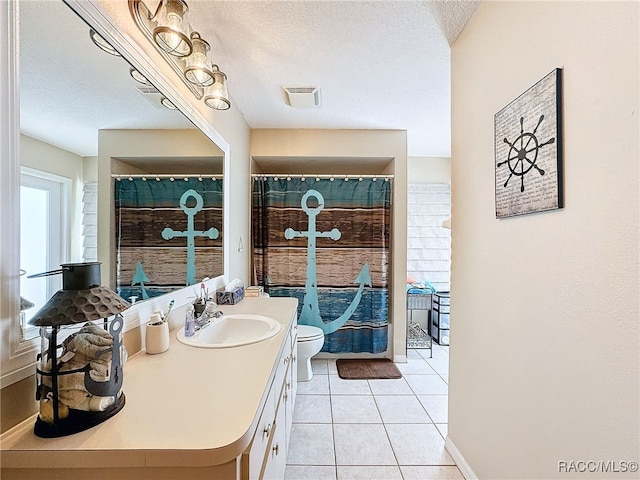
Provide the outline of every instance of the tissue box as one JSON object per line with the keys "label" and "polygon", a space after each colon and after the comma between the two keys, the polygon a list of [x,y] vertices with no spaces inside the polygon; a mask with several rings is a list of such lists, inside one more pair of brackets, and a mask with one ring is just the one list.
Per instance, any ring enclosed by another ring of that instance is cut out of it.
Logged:
{"label": "tissue box", "polygon": [[244,298],[245,294],[244,287],[239,287],[229,292],[222,289],[216,291],[216,303],[219,305],[233,305],[238,303]]}

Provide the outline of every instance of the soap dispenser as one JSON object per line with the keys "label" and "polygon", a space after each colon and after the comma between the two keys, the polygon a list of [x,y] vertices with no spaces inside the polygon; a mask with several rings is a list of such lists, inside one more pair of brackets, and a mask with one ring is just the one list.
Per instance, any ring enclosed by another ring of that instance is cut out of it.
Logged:
{"label": "soap dispenser", "polygon": [[186,307],[185,323],[184,330],[184,337],[192,337],[195,333],[195,310],[193,304],[189,303]]}

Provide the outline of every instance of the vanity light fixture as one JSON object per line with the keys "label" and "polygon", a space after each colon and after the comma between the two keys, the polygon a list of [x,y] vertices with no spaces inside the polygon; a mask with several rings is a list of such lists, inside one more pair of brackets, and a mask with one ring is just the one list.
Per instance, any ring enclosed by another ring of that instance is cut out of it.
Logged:
{"label": "vanity light fixture", "polygon": [[158,9],[152,19],[157,25],[153,31],[153,38],[157,46],[167,53],[177,57],[187,57],[193,52],[193,46],[190,36],[190,26],[187,18],[188,10],[187,4],[182,0],[162,0],[158,7]]}
{"label": "vanity light fixture", "polygon": [[131,77],[135,80],[140,83],[148,86],[152,86],[152,85],[145,76],[141,74],[138,70],[133,67],[131,67],[129,71]]}
{"label": "vanity light fixture", "polygon": [[177,108],[172,102],[165,97],[163,96],[160,101],[161,104],[165,107],[171,110],[176,110]]}
{"label": "vanity light fixture", "polygon": [[121,56],[104,38],[93,29],[91,28],[89,31],[89,35],[93,43],[99,48],[105,52],[111,55],[116,56]]}
{"label": "vanity light fixture", "polygon": [[131,14],[142,33],[159,49],[163,57],[191,91],[197,99],[202,99],[208,107],[218,110],[228,110],[231,105],[229,98],[227,86],[227,76],[219,69],[218,65],[212,63],[209,57],[210,45],[199,33],[192,28],[187,18],[189,8],[185,0],[161,0],[154,14],[144,0],[128,0]]}
{"label": "vanity light fixture", "polygon": [[231,105],[228,97],[228,93],[226,83],[227,78],[225,74],[219,70],[218,65],[213,65],[212,67],[214,79],[214,83],[205,90],[204,102],[209,107],[218,110],[225,110],[229,109]]}
{"label": "vanity light fixture", "polygon": [[204,87],[213,85],[214,81],[214,73],[212,69],[211,63],[208,57],[208,53],[210,50],[210,45],[205,40],[201,38],[198,32],[194,32],[190,35],[193,46],[193,53],[186,58],[186,66],[184,74],[186,79],[193,84]]}

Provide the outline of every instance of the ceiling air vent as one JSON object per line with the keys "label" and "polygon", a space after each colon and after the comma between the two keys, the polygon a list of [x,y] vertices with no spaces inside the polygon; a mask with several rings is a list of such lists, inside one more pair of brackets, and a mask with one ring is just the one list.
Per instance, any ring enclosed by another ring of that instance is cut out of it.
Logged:
{"label": "ceiling air vent", "polygon": [[320,106],[320,89],[317,87],[283,87],[287,104],[293,107],[300,108],[310,108]]}
{"label": "ceiling air vent", "polygon": [[161,106],[161,101],[163,96],[155,87],[149,86],[136,86],[136,90],[145,98],[155,106],[161,108],[165,108]]}

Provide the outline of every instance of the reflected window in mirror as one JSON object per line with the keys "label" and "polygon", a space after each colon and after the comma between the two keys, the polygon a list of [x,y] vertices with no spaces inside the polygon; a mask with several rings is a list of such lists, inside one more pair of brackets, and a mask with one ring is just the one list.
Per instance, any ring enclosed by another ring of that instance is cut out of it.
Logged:
{"label": "reflected window in mirror", "polygon": [[67,210],[71,195],[71,179],[56,175],[23,167],[21,171],[20,202],[21,207],[20,218],[20,243],[21,291],[20,317],[21,339],[26,340],[38,336],[38,329],[28,324],[30,319],[62,285],[59,277],[53,276],[34,278],[27,278],[32,275],[58,269],[60,264],[68,261],[69,249],[68,237],[69,221]]}

